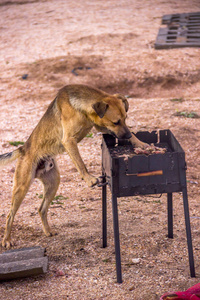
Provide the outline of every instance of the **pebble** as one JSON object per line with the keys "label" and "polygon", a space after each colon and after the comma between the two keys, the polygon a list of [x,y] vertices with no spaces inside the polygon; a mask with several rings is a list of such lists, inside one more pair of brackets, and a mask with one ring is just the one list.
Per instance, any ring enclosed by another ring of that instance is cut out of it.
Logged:
{"label": "pebble", "polygon": [[133,260],[132,258],[132,263],[135,264],[139,264],[141,261],[141,259],[139,258],[134,258]]}

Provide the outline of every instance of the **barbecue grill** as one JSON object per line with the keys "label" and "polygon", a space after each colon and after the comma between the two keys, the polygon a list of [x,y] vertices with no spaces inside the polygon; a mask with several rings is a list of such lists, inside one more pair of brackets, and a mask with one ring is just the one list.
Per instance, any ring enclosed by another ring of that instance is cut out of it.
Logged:
{"label": "barbecue grill", "polygon": [[110,135],[103,135],[102,148],[102,211],[103,247],[107,247],[107,205],[106,186],[109,185],[112,196],[112,203],[114,234],[117,280],[118,284],[122,282],[121,262],[120,248],[117,198],[121,197],[139,195],[167,193],[168,227],[168,237],[173,239],[173,202],[172,196],[173,192],[182,192],[183,198],[184,211],[189,259],[190,271],[191,277],[195,277],[195,273],[193,253],[191,232],[187,192],[186,175],[186,169],[185,154],[182,148],[170,130],[160,130],[162,131],[144,132],[139,132],[135,135],[142,141],[150,144],[152,143],[160,147],[164,147],[167,151],[163,154],[157,154],[143,155],[145,154],[134,155],[131,144],[126,140],[118,140],[114,137]]}

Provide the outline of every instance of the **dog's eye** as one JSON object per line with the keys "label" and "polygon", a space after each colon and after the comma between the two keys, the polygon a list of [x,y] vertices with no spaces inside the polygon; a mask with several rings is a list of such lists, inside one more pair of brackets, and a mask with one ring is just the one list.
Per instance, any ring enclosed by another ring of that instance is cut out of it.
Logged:
{"label": "dog's eye", "polygon": [[113,122],[114,125],[120,125],[120,120],[116,121],[118,122]]}

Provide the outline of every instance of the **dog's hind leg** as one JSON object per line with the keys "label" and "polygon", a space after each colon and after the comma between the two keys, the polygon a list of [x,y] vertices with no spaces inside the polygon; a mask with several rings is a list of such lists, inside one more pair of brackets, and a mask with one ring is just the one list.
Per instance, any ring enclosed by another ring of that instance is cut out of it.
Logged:
{"label": "dog's hind leg", "polygon": [[2,244],[3,247],[10,248],[12,244],[11,243],[11,232],[12,226],[16,212],[17,212],[31,184],[33,177],[34,179],[34,174],[35,170],[33,165],[31,161],[25,157],[23,157],[18,160],[14,177],[14,182],[12,196],[12,201],[10,211],[7,217],[5,232],[3,239]]}
{"label": "dog's hind leg", "polygon": [[44,188],[43,196],[43,200],[39,209],[39,213],[41,218],[44,232],[47,236],[51,236],[52,234],[48,223],[47,216],[48,209],[50,205],[50,204],[54,198],[58,188],[60,181],[60,176],[58,168],[56,164],[55,160],[52,159],[52,165],[50,170],[46,169],[42,172],[39,171],[36,175],[37,178],[40,179],[43,184]]}

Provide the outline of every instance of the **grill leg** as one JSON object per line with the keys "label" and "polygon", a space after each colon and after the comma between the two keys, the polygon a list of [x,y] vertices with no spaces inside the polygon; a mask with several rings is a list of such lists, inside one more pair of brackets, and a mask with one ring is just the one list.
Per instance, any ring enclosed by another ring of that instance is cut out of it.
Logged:
{"label": "grill leg", "polygon": [[[103,248],[107,247],[107,190],[106,185],[103,185],[102,188],[102,228],[103,244],[102,246]],[[106,181],[106,178],[103,173],[102,175],[104,176],[103,179],[103,183],[107,182]]]}
{"label": "grill leg", "polygon": [[168,215],[168,238],[173,238],[173,206],[172,197],[172,193],[168,193],[167,195],[167,199]]}
{"label": "grill leg", "polygon": [[112,201],[113,219],[114,235],[115,247],[115,251],[116,263],[117,281],[118,283],[122,283],[121,263],[120,247],[119,234],[119,230],[118,213],[117,202],[117,198],[113,193],[112,195]]}
{"label": "grill leg", "polygon": [[187,189],[185,186],[182,191],[183,195],[184,212],[185,216],[186,232],[187,236],[188,252],[189,257],[190,271],[191,277],[195,277],[195,269],[194,264],[193,249],[192,244],[191,229],[190,225],[189,210],[188,202]]}

